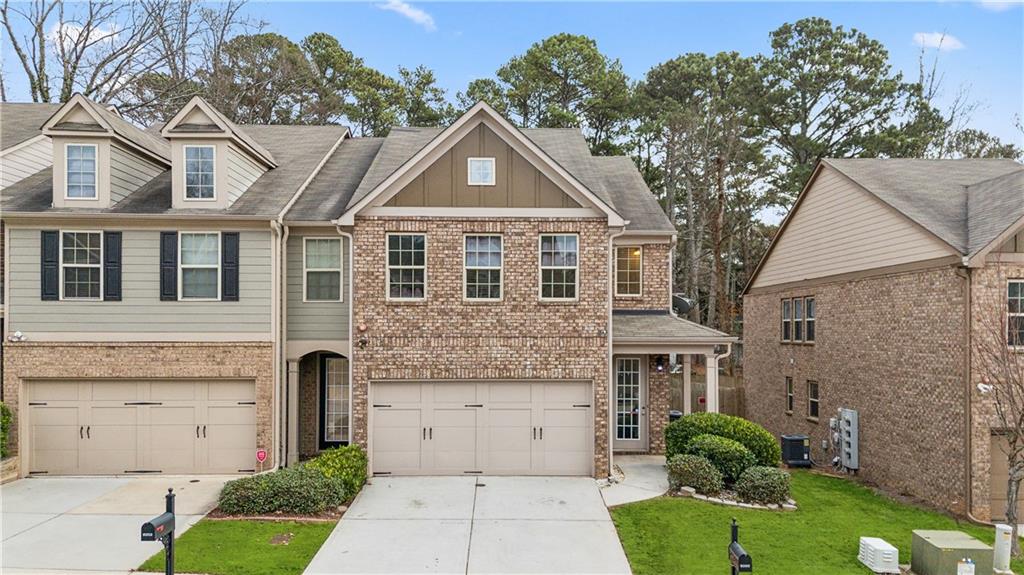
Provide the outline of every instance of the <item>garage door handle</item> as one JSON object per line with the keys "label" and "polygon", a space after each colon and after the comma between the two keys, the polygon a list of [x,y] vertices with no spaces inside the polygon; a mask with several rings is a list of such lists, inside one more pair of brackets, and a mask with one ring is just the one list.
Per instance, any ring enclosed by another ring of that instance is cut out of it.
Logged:
{"label": "garage door handle", "polygon": [[432,427],[430,427],[429,430],[429,439],[432,440]]}
{"label": "garage door handle", "polygon": [[91,439],[91,435],[90,430],[91,430],[91,426],[87,426],[86,429],[86,437],[87,439]]}
{"label": "garage door handle", "polygon": [[196,427],[196,437],[199,438],[200,438],[200,427],[198,424]]}
{"label": "garage door handle", "polygon": [[537,438],[537,428],[535,427],[532,428],[533,439],[536,440]]}
{"label": "garage door handle", "polygon": [[543,440],[543,427],[540,427],[540,440]]}
{"label": "garage door handle", "polygon": [[84,439],[84,438],[83,434],[84,426],[80,426],[80,439]]}
{"label": "garage door handle", "polygon": [[202,432],[203,438],[205,438],[207,437],[206,430],[207,425],[203,425],[202,428]]}
{"label": "garage door handle", "polygon": [[423,440],[426,440],[426,436],[427,430],[425,426],[423,429]]}

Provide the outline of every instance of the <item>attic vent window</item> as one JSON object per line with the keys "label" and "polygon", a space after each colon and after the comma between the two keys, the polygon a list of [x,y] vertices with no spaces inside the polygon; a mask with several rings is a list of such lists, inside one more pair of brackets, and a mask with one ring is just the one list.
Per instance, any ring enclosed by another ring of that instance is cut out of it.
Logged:
{"label": "attic vent window", "polygon": [[490,186],[495,185],[495,158],[478,158],[472,157],[468,159],[468,185],[475,186],[483,185]]}
{"label": "attic vent window", "polygon": [[184,146],[185,164],[185,198],[191,200],[215,200],[214,175],[214,165],[215,157],[214,146]]}

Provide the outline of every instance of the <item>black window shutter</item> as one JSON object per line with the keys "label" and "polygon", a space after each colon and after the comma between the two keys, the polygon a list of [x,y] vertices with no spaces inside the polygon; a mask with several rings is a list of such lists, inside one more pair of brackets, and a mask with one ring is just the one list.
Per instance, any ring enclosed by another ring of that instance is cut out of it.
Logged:
{"label": "black window shutter", "polygon": [[103,277],[104,287],[103,300],[108,301],[121,301],[122,297],[121,279],[122,275],[122,233],[108,231],[104,233],[103,244]]}
{"label": "black window shutter", "polygon": [[177,301],[177,270],[178,236],[177,232],[161,232],[160,239],[160,299],[163,301]]}
{"label": "black window shutter", "polygon": [[59,300],[59,231],[41,231],[41,301],[54,301]]}
{"label": "black window shutter", "polygon": [[239,301],[239,232],[224,232],[221,234],[222,242],[222,293],[221,301]]}

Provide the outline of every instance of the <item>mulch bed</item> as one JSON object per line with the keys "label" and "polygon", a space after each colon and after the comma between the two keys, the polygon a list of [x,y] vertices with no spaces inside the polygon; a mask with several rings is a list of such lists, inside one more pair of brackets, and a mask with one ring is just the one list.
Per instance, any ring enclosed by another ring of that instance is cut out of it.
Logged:
{"label": "mulch bed", "polygon": [[206,519],[217,520],[249,520],[272,521],[290,521],[310,523],[318,523],[335,522],[339,520],[347,510],[346,505],[341,507],[318,514],[314,515],[296,515],[281,513],[277,513],[266,515],[233,515],[225,513],[218,508],[215,509],[206,516]]}

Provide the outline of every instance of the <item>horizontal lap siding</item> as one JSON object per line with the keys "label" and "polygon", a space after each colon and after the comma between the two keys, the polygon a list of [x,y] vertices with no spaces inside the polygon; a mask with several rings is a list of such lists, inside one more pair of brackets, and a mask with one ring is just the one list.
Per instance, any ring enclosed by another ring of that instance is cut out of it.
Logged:
{"label": "horizontal lap siding", "polygon": [[15,183],[50,166],[53,160],[52,142],[49,138],[45,138],[14,151],[0,157],[0,186],[6,187]]}
{"label": "horizontal lap siding", "polygon": [[36,229],[12,229],[10,253],[10,330],[19,330],[31,337],[32,332],[77,332],[264,333],[270,333],[271,311],[271,244],[269,232],[249,231],[240,233],[240,302],[163,302],[159,300],[159,230],[128,230],[123,232],[122,302],[40,301],[40,231]]}
{"label": "horizontal lap siding", "polygon": [[265,172],[261,167],[242,152],[233,146],[228,146],[227,163],[228,200],[233,203]]}
{"label": "horizontal lap siding", "polygon": [[111,148],[110,185],[112,203],[116,203],[164,171],[164,167],[140,157],[114,144]]}
{"label": "horizontal lap siding", "polygon": [[[303,302],[303,236],[291,235],[288,240],[287,287],[287,336],[289,340],[344,340],[348,338],[349,281],[348,264],[348,240],[342,237],[342,286],[343,302]],[[333,227],[322,233],[310,237],[335,237]]]}

